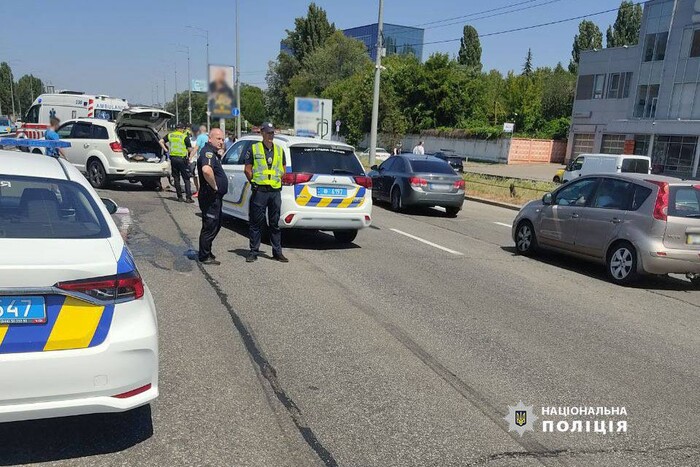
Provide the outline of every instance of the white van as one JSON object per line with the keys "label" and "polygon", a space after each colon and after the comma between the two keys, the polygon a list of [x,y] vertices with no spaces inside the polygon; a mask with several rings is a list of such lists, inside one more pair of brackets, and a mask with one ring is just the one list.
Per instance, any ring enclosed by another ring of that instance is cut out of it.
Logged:
{"label": "white van", "polygon": [[563,175],[563,182],[567,182],[584,175],[593,174],[636,173],[640,173],[647,174],[651,173],[651,161],[648,156],[630,155],[588,154],[580,154],[568,164]]}
{"label": "white van", "polygon": [[36,98],[32,105],[28,110],[21,125],[17,129],[17,138],[42,139],[52,117],[56,117],[63,122],[68,120],[80,118],[97,118],[114,122],[118,113],[130,106],[126,100],[102,95],[88,95],[78,92],[64,91],[60,93],[43,94]]}

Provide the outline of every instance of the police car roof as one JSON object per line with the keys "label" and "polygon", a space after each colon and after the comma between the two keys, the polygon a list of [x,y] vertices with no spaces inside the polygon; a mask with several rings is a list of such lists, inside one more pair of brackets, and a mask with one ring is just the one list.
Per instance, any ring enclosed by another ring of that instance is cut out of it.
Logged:
{"label": "police car roof", "polygon": [[[275,134],[275,141],[284,143],[288,146],[305,145],[323,145],[343,148],[351,151],[355,149],[348,144],[337,141],[330,141],[319,138],[296,136],[291,136],[280,134]],[[240,139],[248,139],[261,140],[262,136],[255,134],[250,135],[246,135]]]}
{"label": "police car roof", "polygon": [[[40,154],[20,152],[16,151],[0,150],[0,174],[54,179],[67,180],[66,172],[63,165],[55,158]],[[69,163],[64,166],[69,172],[72,178],[72,168]]]}

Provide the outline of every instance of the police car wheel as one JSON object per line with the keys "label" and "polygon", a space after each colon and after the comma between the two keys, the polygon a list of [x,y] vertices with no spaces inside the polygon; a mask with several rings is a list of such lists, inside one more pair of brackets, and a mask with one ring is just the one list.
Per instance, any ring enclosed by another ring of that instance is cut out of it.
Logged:
{"label": "police car wheel", "polygon": [[333,232],[336,240],[340,243],[344,243],[348,244],[353,242],[358,234],[357,230],[337,230]]}
{"label": "police car wheel", "polygon": [[94,159],[89,162],[87,171],[88,179],[91,185],[95,188],[104,188],[107,183],[107,175],[103,165],[98,159]]}

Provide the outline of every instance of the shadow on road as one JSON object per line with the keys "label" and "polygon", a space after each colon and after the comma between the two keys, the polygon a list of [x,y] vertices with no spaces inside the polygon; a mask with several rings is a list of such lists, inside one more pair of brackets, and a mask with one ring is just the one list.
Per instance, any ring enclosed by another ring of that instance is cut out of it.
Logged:
{"label": "shadow on road", "polygon": [[[424,217],[441,218],[452,219],[453,217],[447,215],[445,211],[431,207],[411,206],[403,209],[399,214],[403,214],[420,216]],[[390,207],[390,204],[380,201],[376,201],[373,205],[373,207],[377,207],[385,211],[389,212],[393,212]]]}
{"label": "shadow on road", "polygon": [[101,414],[0,424],[0,437],[3,441],[0,445],[0,465],[10,465],[58,461],[121,451],[143,442],[153,435],[153,429],[150,406],[147,405],[125,413],[115,414]]}
{"label": "shadow on road", "polygon": [[[605,271],[605,266],[597,263],[587,261],[548,251],[540,251],[534,256],[530,257],[530,259],[573,272],[585,275],[591,278],[605,282],[610,282],[607,277]],[[650,290],[658,290],[681,291],[690,292],[695,291],[690,282],[670,276],[658,276],[646,275],[639,278],[637,282],[628,286],[632,288]],[[515,247],[511,246],[501,246],[502,250],[517,256]]]}

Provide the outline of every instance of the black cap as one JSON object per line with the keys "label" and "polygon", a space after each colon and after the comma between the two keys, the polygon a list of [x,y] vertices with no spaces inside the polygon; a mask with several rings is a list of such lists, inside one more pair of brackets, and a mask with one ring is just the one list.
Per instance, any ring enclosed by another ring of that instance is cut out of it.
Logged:
{"label": "black cap", "polygon": [[275,129],[273,124],[269,122],[264,122],[266,123],[263,123],[260,129],[261,133],[270,133],[270,132],[274,133]]}
{"label": "black cap", "polygon": [[182,122],[180,122],[176,124],[176,128],[178,129],[182,129],[186,127],[186,124]]}

